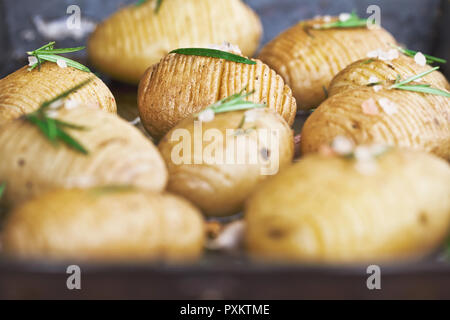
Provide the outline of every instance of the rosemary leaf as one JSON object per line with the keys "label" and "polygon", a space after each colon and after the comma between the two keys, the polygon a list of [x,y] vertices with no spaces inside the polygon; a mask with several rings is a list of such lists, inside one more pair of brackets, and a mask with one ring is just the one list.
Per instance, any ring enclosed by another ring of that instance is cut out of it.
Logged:
{"label": "rosemary leaf", "polygon": [[62,60],[66,62],[68,66],[81,70],[81,71],[90,72],[90,71],[88,68],[81,64],[77,62],[67,58],[61,56],[42,54],[38,54],[40,59],[43,60],[56,63],[58,60]]}
{"label": "rosemary leaf", "polygon": [[395,89],[402,90],[416,92],[425,93],[442,96],[445,97],[450,98],[450,93],[446,91],[431,87],[432,86],[426,85],[411,85],[407,86],[405,85],[397,88]]}
{"label": "rosemary leaf", "polygon": [[73,93],[77,91],[89,83],[94,80],[94,78],[90,78],[73,87],[69,89],[52,99],[43,103],[40,108],[42,109],[46,109],[47,108],[53,103],[59,100],[63,99],[67,97]]}
{"label": "rosemary leaf", "polygon": [[183,48],[181,49],[177,49],[170,52],[170,53],[175,53],[185,55],[189,55],[209,57],[228,60],[229,61],[246,64],[255,66],[256,62],[241,56],[220,50],[204,48]]}
{"label": "rosemary leaf", "polygon": [[158,14],[163,1],[164,0],[157,0],[155,9],[155,13]]}
{"label": "rosemary leaf", "polygon": [[362,19],[355,13],[357,12],[352,12],[351,16],[348,20],[344,21],[338,21],[325,24],[315,27],[313,29],[322,30],[338,28],[356,28],[367,27],[369,23],[370,24],[374,24],[374,21],[371,22],[369,19]]}
{"label": "rosemary leaf", "polygon": [[[403,81],[398,82],[389,88],[392,89],[396,89],[401,86],[405,85],[414,81],[420,79],[433,72],[439,69],[441,67],[434,67],[434,68],[409,78]],[[397,76],[397,80],[399,79]]]}
{"label": "rosemary leaf", "polygon": [[[405,55],[411,57],[415,57],[415,55],[419,52],[413,50],[407,49],[391,44],[391,46],[399,51]],[[426,56],[427,62],[428,64],[432,64],[435,63],[435,62],[444,64],[448,62],[444,59],[436,57],[430,55],[424,54],[425,58]]]}
{"label": "rosemary leaf", "polygon": [[57,128],[58,132],[58,138],[64,142],[66,143],[66,145],[79,152],[85,155],[89,154],[89,152],[84,147],[68,134],[60,128]]}
{"label": "rosemary leaf", "polygon": [[6,188],[6,182],[4,182],[0,184],[0,199],[1,199]]}
{"label": "rosemary leaf", "polygon": [[28,70],[31,71],[38,67],[39,71],[43,60],[55,63],[59,60],[65,61],[68,66],[87,72],[91,71],[85,66],[77,62],[59,55],[59,54],[70,53],[76,52],[85,49],[85,47],[65,48],[58,49],[54,49],[55,42],[53,41],[33,51],[26,52],[28,55],[36,57],[38,62],[30,67]]}

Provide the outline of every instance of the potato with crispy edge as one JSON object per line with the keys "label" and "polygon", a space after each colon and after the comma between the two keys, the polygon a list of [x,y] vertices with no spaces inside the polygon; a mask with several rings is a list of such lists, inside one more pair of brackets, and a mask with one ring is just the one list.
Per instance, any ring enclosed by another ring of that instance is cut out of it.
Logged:
{"label": "potato with crispy edge", "polygon": [[[180,124],[175,127],[163,138],[158,147],[168,167],[169,175],[169,181],[168,190],[187,198],[195,204],[208,216],[228,216],[239,212],[242,208],[244,201],[257,185],[268,176],[277,173],[292,162],[294,149],[293,132],[283,118],[273,111],[266,109],[246,111],[254,114],[249,122],[245,122],[245,112],[235,112],[219,114],[210,122],[203,123],[191,118],[183,120]],[[200,145],[202,149],[196,149]]]}
{"label": "potato with crispy edge", "polygon": [[68,260],[121,261],[164,260],[182,262],[198,258],[203,251],[204,235],[204,223],[200,212],[185,200],[169,194],[163,194],[129,188],[106,187],[89,189],[56,190],[36,198],[15,209],[9,216],[5,224],[3,237],[3,246],[6,254],[17,258],[36,259]]}
{"label": "potato with crispy edge", "polygon": [[42,64],[40,71],[37,68],[32,71],[28,71],[28,67],[24,67],[0,80],[0,125],[17,118],[23,115],[37,110],[42,103],[55,97],[58,93],[63,92],[92,77],[94,80],[84,87],[70,95],[68,98],[93,106],[111,113],[116,113],[117,108],[115,99],[106,85],[98,78],[94,74],[76,69],[71,67],[61,68],[55,63],[46,62]]}
{"label": "potato with crispy edge", "polygon": [[263,103],[283,116],[290,126],[294,123],[297,107],[290,88],[284,84],[283,79],[266,65],[257,60],[255,65],[244,64],[226,60],[207,57],[171,54],[162,59],[160,63],[148,69],[140,83],[138,97],[138,106],[143,125],[154,138],[160,138],[182,120],[216,102],[240,91],[247,86],[248,91],[256,91],[246,99],[256,103]]}
{"label": "potato with crispy edge", "polygon": [[167,171],[164,162],[156,148],[139,130],[118,117],[94,108],[80,106],[74,109],[61,108],[58,112],[56,119],[84,127],[84,130],[65,129],[71,136],[89,151],[88,156],[78,152],[61,143],[56,146],[34,125],[22,118],[13,121],[0,127],[0,152],[1,156],[0,169],[0,181],[8,184],[1,202],[9,206],[14,206],[32,197],[56,188],[79,188],[116,184],[123,184],[136,186],[154,191],[160,191],[165,188],[167,181]]}
{"label": "potato with crispy edge", "polygon": [[302,131],[301,152],[305,154],[318,151],[322,145],[331,143],[336,136],[344,136],[350,139],[356,144],[366,144],[377,143],[410,148],[429,152],[450,161],[450,99],[436,95],[397,90],[391,90],[385,87],[376,93],[373,88],[365,86],[358,89],[345,91],[332,96],[319,106],[306,121]]}
{"label": "potato with crispy edge", "polygon": [[[398,58],[390,61],[384,61],[377,59],[364,59],[354,62],[339,73],[332,81],[329,88],[329,97],[347,90],[353,90],[362,87],[367,86],[371,80],[378,80],[375,84],[386,86],[391,85],[396,81],[398,76],[403,80],[430,70],[432,67],[428,65],[424,66],[417,64],[413,58],[402,55]],[[423,77],[420,81],[427,83],[437,88],[449,90],[450,86],[446,78],[441,72],[435,71]]]}
{"label": "potato with crispy edge", "polygon": [[[396,43],[395,39],[385,30],[379,27],[370,30],[366,28],[351,28],[341,29],[337,28],[322,30],[315,30],[313,26],[325,24],[324,18],[301,22],[284,32],[264,47],[258,58],[267,64],[283,77],[286,82],[292,89],[299,109],[306,110],[319,105],[326,97],[326,90],[334,76],[352,62],[366,57],[369,52],[379,49],[391,50],[389,44]],[[335,17],[331,21],[336,21]]]}
{"label": "potato with crispy edge", "polygon": [[183,47],[200,47],[227,42],[239,45],[245,55],[252,56],[258,48],[262,33],[262,26],[258,16],[244,3],[240,0],[164,0],[159,11],[155,12],[156,0],[149,0],[138,6],[133,4],[122,9],[98,26],[89,40],[88,49],[90,60],[100,70],[119,80],[131,83],[138,83],[147,68],[156,63],[172,50]]}
{"label": "potato with crispy edge", "polygon": [[375,164],[375,171],[369,174],[361,172],[358,168],[358,161],[349,158],[319,155],[309,155],[264,184],[257,190],[248,202],[246,208],[246,243],[250,254],[257,258],[273,261],[293,261],[297,262],[338,264],[345,263],[374,263],[423,257],[438,248],[448,234],[450,223],[450,166],[444,161],[429,154],[394,149],[378,157]]}

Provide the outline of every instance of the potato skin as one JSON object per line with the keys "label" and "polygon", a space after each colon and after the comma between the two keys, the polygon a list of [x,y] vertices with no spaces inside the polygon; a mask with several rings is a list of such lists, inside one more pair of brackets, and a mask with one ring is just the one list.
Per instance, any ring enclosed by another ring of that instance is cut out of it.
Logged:
{"label": "potato skin", "polygon": [[154,11],[156,0],[150,0],[139,6],[131,5],[119,11],[97,27],[89,40],[88,50],[91,61],[97,68],[117,79],[126,82],[137,84],[147,68],[156,63],[171,51],[178,48],[187,47],[202,47],[214,44],[221,44],[226,41],[240,46],[243,53],[248,56],[253,56],[258,47],[262,34],[262,25],[257,15],[246,5],[240,0],[165,0],[156,15]]}
{"label": "potato skin", "polygon": [[114,191],[100,188],[83,190],[79,189],[53,191],[36,198],[15,209],[6,221],[3,237],[3,245],[6,254],[19,258],[36,259],[67,260],[72,259],[79,260],[110,261],[150,260],[187,261],[198,258],[202,252],[204,239],[204,227],[201,213],[188,202],[175,196],[134,189]]}
{"label": "potato skin", "polygon": [[[383,86],[391,85],[396,79],[399,74],[403,80],[418,74],[420,74],[431,69],[430,65],[422,66],[418,65],[413,58],[402,55],[398,58],[391,61],[384,61],[377,59],[365,59],[354,62],[339,73],[332,81],[329,88],[329,97],[347,90],[353,90],[367,85],[371,77],[377,77]],[[422,78],[421,81],[429,84],[437,88],[446,90],[450,90],[450,86],[444,75],[440,71],[436,71]]]}
{"label": "potato skin", "polygon": [[101,109],[111,113],[116,113],[117,109],[114,97],[106,85],[97,77],[93,74],[69,67],[65,68],[61,68],[54,63],[47,62],[42,64],[41,70],[35,69],[30,72],[26,66],[0,80],[0,126],[27,113],[37,110],[42,103],[73,87],[90,78],[95,79],[84,87],[70,95],[68,98],[73,99],[85,104],[96,106]]}
{"label": "potato skin", "polygon": [[164,163],[156,147],[137,129],[118,117],[94,108],[80,106],[72,110],[63,109],[59,110],[58,119],[75,124],[85,126],[86,130],[66,130],[89,151],[88,155],[81,154],[61,144],[56,147],[51,144],[36,127],[23,119],[18,119],[0,127],[0,153],[2,157],[0,164],[0,181],[8,183],[2,202],[8,206],[14,206],[30,198],[56,188],[83,188],[106,185],[131,185],[154,191],[160,191],[165,188],[167,181],[167,171]]}
{"label": "potato skin", "polygon": [[138,95],[138,106],[143,125],[153,137],[159,139],[182,120],[204,109],[209,105],[236,93],[247,87],[248,91],[256,90],[254,94],[246,99],[258,103],[266,103],[270,109],[276,110],[291,126],[294,122],[297,108],[290,88],[284,84],[283,79],[267,66],[258,60],[256,65],[248,65],[220,59],[205,57],[171,54],[162,59],[160,63],[148,69],[140,83]]}
{"label": "potato skin", "polygon": [[315,19],[302,22],[284,32],[264,47],[258,58],[275,70],[286,82],[292,89],[299,109],[306,110],[319,105],[326,97],[324,89],[328,87],[334,76],[352,62],[364,58],[371,51],[379,49],[391,49],[388,43],[395,44],[395,40],[386,30],[379,28],[371,30],[365,28],[317,30],[311,29],[314,25],[323,23],[322,19]]}
{"label": "potato skin", "polygon": [[395,149],[378,158],[376,174],[364,175],[355,170],[355,161],[336,157],[327,157],[320,155],[309,155],[262,185],[249,200],[246,206],[246,222],[247,226],[246,241],[248,249],[254,257],[274,261],[291,261],[311,263],[343,264],[352,263],[371,263],[420,258],[434,250],[444,241],[450,227],[450,167],[446,162],[429,154]]}
{"label": "potato skin", "polygon": [[[244,201],[260,182],[269,176],[262,174],[262,162],[252,163],[248,161],[243,164],[229,163],[225,161],[221,163],[208,163],[203,157],[203,162],[195,165],[195,124],[191,117],[183,121],[169,132],[162,140],[158,146],[169,170],[169,181],[168,190],[188,199],[201,209],[208,216],[228,216],[238,213],[242,208]],[[293,132],[281,116],[270,110],[259,110],[259,115],[255,123],[245,124],[244,129],[255,128],[245,135],[249,142],[245,145],[240,144],[236,138],[231,142],[225,139],[233,134],[225,131],[238,128],[243,118],[243,112],[226,113],[217,115],[213,121],[202,124],[203,134],[210,130],[219,130],[224,142],[223,155],[231,154],[232,150],[236,150],[235,156],[243,154],[249,157],[255,145],[260,150],[266,147],[272,161],[276,161],[276,153],[273,148],[273,144],[266,143],[257,135],[257,130],[264,129],[278,130],[278,135],[279,169],[281,170],[292,162],[294,150]],[[189,156],[190,162],[178,164],[174,161],[172,154],[181,140],[174,135],[181,130],[186,130],[193,138],[186,144],[193,150]],[[202,143],[204,150],[212,144],[212,140]]]}
{"label": "potato skin", "polygon": [[[375,143],[421,150],[432,153],[450,161],[450,99],[444,97],[428,94],[424,94],[406,91],[384,89],[378,92],[369,87],[363,87],[356,90],[351,90],[336,94],[321,104],[306,121],[302,131],[301,149],[303,154],[317,152],[322,145],[330,145],[336,136],[345,136],[353,141],[356,145],[363,144],[371,144]],[[383,97],[397,104],[398,113],[391,115],[386,114],[379,106],[379,102]],[[377,104],[378,114],[370,115],[363,112],[362,103],[372,98]]]}

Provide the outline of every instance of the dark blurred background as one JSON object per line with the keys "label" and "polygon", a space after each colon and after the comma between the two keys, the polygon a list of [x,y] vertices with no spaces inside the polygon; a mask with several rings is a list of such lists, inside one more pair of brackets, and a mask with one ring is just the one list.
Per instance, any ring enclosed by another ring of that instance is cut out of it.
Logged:
{"label": "dark blurred background", "polygon": [[[317,15],[334,15],[356,9],[361,16],[367,16],[366,11],[369,5],[379,5],[382,10],[382,25],[394,34],[397,39],[410,48],[450,59],[449,28],[450,30],[450,0],[245,0],[260,15],[264,25],[264,36],[263,43],[265,43],[290,26],[303,19],[311,18]],[[40,30],[43,26],[49,31],[53,28],[60,29],[65,26],[65,21],[68,16],[66,12],[69,5],[78,5],[81,9],[82,18],[87,20],[86,27],[102,20],[124,5],[138,2],[136,0],[0,0],[0,78],[26,63],[26,51],[34,49],[51,40]],[[88,32],[82,38],[67,37],[58,41],[58,47],[67,47],[85,44]],[[447,76],[450,71],[446,65]],[[77,57],[83,61],[84,56]]]}

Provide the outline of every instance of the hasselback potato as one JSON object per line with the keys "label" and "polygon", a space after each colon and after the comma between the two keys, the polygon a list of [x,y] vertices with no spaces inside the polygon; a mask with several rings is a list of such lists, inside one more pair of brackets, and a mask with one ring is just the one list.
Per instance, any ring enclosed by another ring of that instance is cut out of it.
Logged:
{"label": "hasselback potato", "polygon": [[378,154],[371,159],[366,157],[368,148],[355,150],[356,158],[318,155],[309,155],[262,185],[249,200],[246,207],[246,238],[247,248],[253,256],[264,259],[316,263],[376,263],[388,261],[419,258],[432,252],[443,242],[448,233],[450,222],[450,166],[444,161],[429,154],[393,149],[383,154]]}
{"label": "hasselback potato", "polygon": [[[329,96],[348,90],[352,90],[361,87],[367,86],[370,82],[374,80],[381,85],[392,85],[399,75],[403,80],[431,69],[430,65],[421,66],[411,57],[400,55],[399,58],[389,61],[385,61],[378,59],[364,59],[354,62],[339,73],[332,81],[329,88]],[[445,77],[441,72],[436,71],[425,76],[420,80],[435,87],[448,90],[450,89],[449,83]]]}
{"label": "hasselback potato", "polygon": [[24,67],[0,80],[0,125],[17,118],[25,114],[35,111],[44,102],[49,100],[61,92],[63,92],[88,79],[94,78],[89,84],[69,96],[68,98],[112,113],[116,113],[116,102],[112,94],[108,88],[101,80],[91,73],[79,70],[71,67],[61,68],[55,63],[46,62],[41,65],[40,72],[38,68],[28,72],[28,67]]}
{"label": "hasselback potato", "polygon": [[4,227],[3,244],[5,253],[18,258],[64,260],[114,260],[125,261],[162,259],[172,261],[183,261],[197,258],[203,251],[204,231],[203,221],[199,211],[183,199],[170,195],[136,190],[132,188],[106,187],[83,190],[78,189],[66,190],[57,190],[36,198],[15,209],[8,217]]}
{"label": "hasselback potato", "polygon": [[367,56],[369,52],[379,49],[387,50],[392,49],[389,44],[395,44],[395,39],[385,30],[380,27],[374,27],[370,29],[364,27],[358,28],[334,28],[323,30],[313,29],[317,25],[321,25],[326,23],[323,18],[301,22],[284,32],[264,47],[258,58],[267,64],[283,77],[286,82],[292,89],[299,108],[304,110],[316,107],[326,98],[326,91],[333,77],[351,63]]}
{"label": "hasselback potato", "polygon": [[255,65],[244,64],[232,61],[208,57],[171,54],[162,59],[160,63],[148,69],[140,83],[138,97],[138,106],[143,125],[154,138],[160,138],[180,121],[216,102],[240,91],[246,87],[249,92],[255,90],[254,94],[250,95],[247,99],[254,102],[267,104],[268,108],[277,111],[291,126],[294,121],[297,107],[290,88],[286,85],[280,76],[266,65],[257,60]]}
{"label": "hasselback potato", "polygon": [[147,68],[156,63],[163,57],[174,49],[182,47],[201,47],[228,42],[238,45],[246,56],[252,56],[258,47],[262,32],[262,25],[257,15],[240,0],[164,0],[161,5],[159,11],[155,12],[156,0],[149,0],[140,5],[133,4],[124,8],[99,25],[89,40],[88,47],[90,59],[97,68],[119,80],[137,84]]}
{"label": "hasselback potato", "polygon": [[[283,118],[273,111],[265,109],[242,112],[235,112],[219,114],[210,122],[200,123],[191,117],[181,122],[176,126],[163,138],[158,147],[168,167],[169,175],[168,190],[187,198],[201,209],[208,216],[227,216],[238,213],[242,208],[244,202],[257,185],[269,176],[273,175],[291,163],[294,151],[293,132]],[[245,116],[245,124],[238,130]],[[197,151],[198,146],[202,146],[202,151]],[[179,150],[180,143],[184,149]]]}
{"label": "hasselback potato", "polygon": [[87,155],[78,152],[64,144],[53,145],[50,141],[39,129],[24,118],[17,119],[0,127],[0,153],[2,157],[0,164],[0,181],[7,184],[2,200],[7,205],[13,206],[35,196],[55,188],[71,188],[121,184],[132,185],[152,190],[159,191],[164,189],[167,181],[167,171],[164,163],[156,147],[137,129],[118,117],[94,108],[81,106],[70,110],[63,108],[57,111],[56,119],[75,125],[83,126],[85,130],[77,130],[67,127],[66,131],[77,141],[89,151]]}

